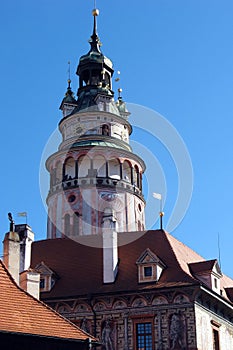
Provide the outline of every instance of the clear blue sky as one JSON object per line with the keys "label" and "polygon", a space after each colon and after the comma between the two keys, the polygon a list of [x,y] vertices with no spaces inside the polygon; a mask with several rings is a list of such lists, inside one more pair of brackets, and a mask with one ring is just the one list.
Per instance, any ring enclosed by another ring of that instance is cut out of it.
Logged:
{"label": "clear blue sky", "polygon": [[[233,163],[232,159],[233,143],[233,0],[172,0],[122,1],[99,0],[96,5],[101,11],[98,20],[98,31],[103,44],[102,51],[113,60],[116,71],[120,69],[124,100],[142,105],[157,111],[170,121],[183,138],[192,159],[194,178],[194,186],[191,204],[183,220],[173,233],[176,237],[208,259],[218,257],[217,237],[220,233],[222,271],[233,277],[232,259],[233,211]],[[42,0],[38,1],[20,0],[10,0],[1,3],[0,21],[1,63],[0,67],[1,125],[2,132],[0,141],[1,173],[0,230],[2,239],[8,228],[7,212],[11,211],[18,223],[22,222],[16,212],[27,211],[29,222],[39,240],[46,237],[46,213],[40,196],[39,181],[39,170],[41,155],[48,139],[56,127],[61,117],[59,106],[66,90],[67,72],[67,61],[71,62],[72,89],[77,90],[76,68],[80,56],[89,50],[88,40],[92,30],[92,16],[93,0]],[[147,145],[146,136],[137,132],[133,135],[150,148],[161,163],[167,182],[167,201],[165,205],[165,223],[174,204],[177,188],[177,175],[164,149],[158,144]],[[155,201],[155,211],[159,208]]]}

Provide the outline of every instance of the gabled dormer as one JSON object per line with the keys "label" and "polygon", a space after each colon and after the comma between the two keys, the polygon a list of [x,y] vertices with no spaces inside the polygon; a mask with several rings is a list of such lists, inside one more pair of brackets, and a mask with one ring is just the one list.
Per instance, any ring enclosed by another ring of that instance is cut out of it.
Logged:
{"label": "gabled dormer", "polygon": [[152,252],[148,247],[141,255],[136,262],[136,263],[138,267],[138,281],[139,283],[152,282],[157,282],[159,279],[165,267],[166,267],[164,263],[159,259],[157,255]]}
{"label": "gabled dormer", "polygon": [[220,294],[220,280],[222,276],[222,273],[219,265],[217,260],[215,259],[216,260],[200,261],[202,262],[190,263],[189,266],[190,270],[194,277],[201,281],[202,282],[214,291]]}
{"label": "gabled dormer", "polygon": [[48,292],[52,289],[56,282],[58,278],[57,274],[53,271],[42,261],[42,262],[35,267],[35,270],[40,273],[40,292]]}

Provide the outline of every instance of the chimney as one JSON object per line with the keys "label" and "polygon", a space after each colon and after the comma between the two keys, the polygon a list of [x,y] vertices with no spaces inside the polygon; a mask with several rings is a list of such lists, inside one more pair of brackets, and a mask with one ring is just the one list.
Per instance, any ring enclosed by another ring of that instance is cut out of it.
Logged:
{"label": "chimney", "polygon": [[3,249],[4,251],[3,260],[9,272],[14,279],[17,284],[23,289],[36,298],[39,299],[40,285],[40,274],[37,272],[30,269],[31,257],[31,245],[34,240],[34,235],[30,228],[27,224],[19,225],[15,225],[12,216],[10,212],[8,216],[10,220],[10,232],[6,233],[3,243]]}
{"label": "chimney", "polygon": [[103,216],[103,226],[102,230],[103,238],[103,283],[113,283],[116,277],[118,269],[118,248],[117,244],[116,219],[112,209],[106,209]]}
{"label": "chimney", "polygon": [[26,224],[18,224],[16,225],[15,226],[15,231],[19,234],[20,240],[20,272],[22,272],[29,269],[31,264],[31,244],[33,243],[34,239],[34,234],[30,226]]}
{"label": "chimney", "polygon": [[40,273],[37,272],[37,271],[30,269],[29,270],[21,272],[20,275],[20,287],[26,291],[31,295],[37,299],[39,299],[40,295]]}
{"label": "chimney", "polygon": [[4,246],[3,261],[7,268],[17,284],[19,284],[19,279],[20,259],[20,240],[19,236],[17,232],[13,232],[9,231],[11,232],[6,233],[3,243]]}

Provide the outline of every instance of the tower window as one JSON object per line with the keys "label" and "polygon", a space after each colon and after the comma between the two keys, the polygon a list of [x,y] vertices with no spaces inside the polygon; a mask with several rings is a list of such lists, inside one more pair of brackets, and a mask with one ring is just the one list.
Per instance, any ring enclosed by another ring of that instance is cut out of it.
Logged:
{"label": "tower window", "polygon": [[123,176],[123,180],[127,181],[127,182],[131,183],[131,166],[129,162],[128,161],[124,161],[122,168]]}
{"label": "tower window", "polygon": [[68,202],[71,203],[75,201],[76,197],[75,195],[70,195],[68,198]]}
{"label": "tower window", "polygon": [[80,156],[78,160],[78,177],[80,178],[88,176],[88,171],[91,167],[91,163],[90,158],[86,155],[82,155],[84,156]]}
{"label": "tower window", "polygon": [[69,180],[74,178],[75,176],[75,160],[71,157],[69,158],[67,158],[64,164],[65,170],[65,180]]}
{"label": "tower window", "polygon": [[104,157],[102,156],[96,156],[93,160],[93,168],[96,169],[97,173],[97,177],[106,177],[106,161]]}
{"label": "tower window", "polygon": [[102,127],[102,135],[106,136],[110,136],[110,132],[109,127],[107,124],[104,124]]}

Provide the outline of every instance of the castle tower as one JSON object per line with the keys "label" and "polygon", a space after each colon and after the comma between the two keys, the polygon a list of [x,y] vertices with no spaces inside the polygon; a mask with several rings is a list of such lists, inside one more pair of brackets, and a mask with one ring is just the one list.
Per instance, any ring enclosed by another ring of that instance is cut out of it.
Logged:
{"label": "castle tower", "polygon": [[93,30],[90,40],[90,49],[88,53],[80,58],[76,73],[79,77],[79,86],[76,101],[70,86],[71,81],[68,79],[68,89],[60,107],[64,115],[59,124],[59,129],[62,135],[62,141],[57,152],[52,155],[47,159],[46,166],[50,174],[50,190],[47,198],[48,212],[48,225],[47,238],[54,238],[61,237],[65,235],[71,237],[82,235],[101,234],[104,218],[109,215],[116,217],[116,231],[139,231],[145,229],[145,220],[144,213],[145,201],[142,194],[142,175],[145,170],[145,165],[142,159],[133,152],[129,142],[129,136],[133,129],[128,121],[129,113],[121,96],[115,101],[112,87],[113,65],[110,59],[103,55],[100,49],[100,42],[97,32],[97,17],[99,13],[96,8],[93,12],[94,23]]}

